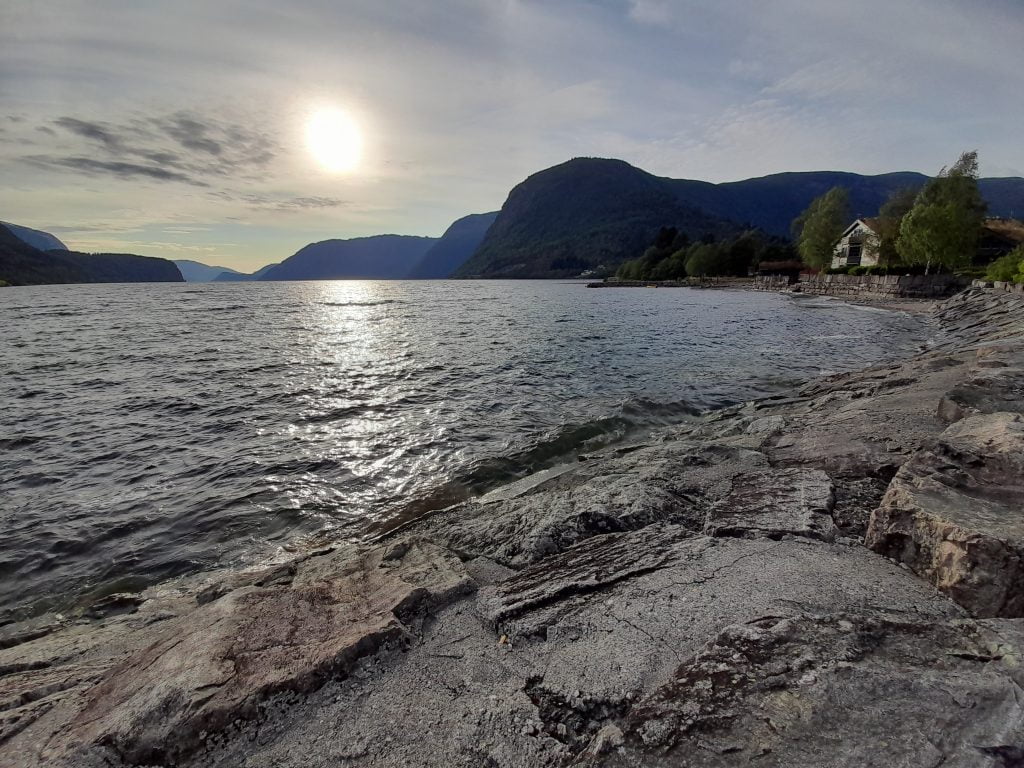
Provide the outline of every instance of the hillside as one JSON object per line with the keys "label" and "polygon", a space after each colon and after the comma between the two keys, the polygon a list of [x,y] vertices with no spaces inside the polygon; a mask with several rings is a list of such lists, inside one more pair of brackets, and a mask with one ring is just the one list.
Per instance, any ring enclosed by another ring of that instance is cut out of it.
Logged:
{"label": "hillside", "polygon": [[178,267],[185,281],[190,282],[207,282],[215,280],[218,276],[224,273],[232,273],[237,274],[237,271],[226,267],[218,266],[212,266],[192,260],[186,260],[174,260],[174,264]]}
{"label": "hillside", "polygon": [[68,250],[67,246],[55,236],[50,233],[18,225],[4,221],[0,221],[0,226],[4,226],[18,239],[34,248],[42,251],[55,250]]}
{"label": "hillside", "polygon": [[[456,274],[465,277],[566,277],[601,266],[614,267],[629,258],[637,258],[661,226],[674,226],[696,238],[705,233],[732,234],[751,225],[773,235],[789,235],[791,222],[812,200],[834,186],[844,186],[850,191],[852,216],[874,215],[891,192],[901,187],[922,185],[928,178],[919,173],[901,172],[870,176],[834,171],[789,173],[718,184],[700,181],[656,177],[619,160],[579,158],[534,174],[513,189],[478,250]],[[1024,213],[1024,178],[985,178],[978,182],[992,215],[1005,216]]]}
{"label": "hillside", "polygon": [[278,265],[278,262],[266,265],[253,273],[244,273],[232,271],[223,271],[213,278],[212,282],[243,282],[260,280],[267,272]]}
{"label": "hillside", "polygon": [[128,254],[90,254],[57,250],[44,252],[30,246],[14,235],[9,228],[0,225],[0,279],[12,285],[123,282],[183,282],[182,274],[171,261]]}
{"label": "hillside", "polygon": [[441,279],[449,277],[472,256],[484,238],[488,230],[498,216],[498,211],[489,213],[469,215],[455,221],[444,233],[407,276],[414,279]]}
{"label": "hillside", "polygon": [[514,187],[476,253],[455,273],[462,277],[570,277],[590,269],[615,266],[625,259],[639,254],[662,226],[674,226],[696,238],[706,233],[722,234],[739,229],[732,223],[682,202],[666,181],[618,160],[579,158],[540,172]]}
{"label": "hillside", "polygon": [[344,240],[335,239],[318,242],[306,246],[265,273],[259,280],[390,279],[401,279],[406,277],[438,240],[434,238],[394,235],[381,235]]}

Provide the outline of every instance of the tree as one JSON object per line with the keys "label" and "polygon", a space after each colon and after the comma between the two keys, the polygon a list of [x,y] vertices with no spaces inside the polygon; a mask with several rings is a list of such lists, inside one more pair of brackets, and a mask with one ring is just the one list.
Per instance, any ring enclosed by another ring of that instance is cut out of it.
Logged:
{"label": "tree", "polygon": [[978,170],[977,151],[965,152],[950,169],[945,168],[921,190],[912,209],[903,218],[897,243],[897,250],[901,259],[908,264],[924,264],[928,274],[933,264],[950,269],[969,263],[975,252],[986,209],[977,184]]}
{"label": "tree", "polygon": [[897,244],[903,219],[912,209],[920,190],[914,187],[902,187],[893,191],[887,200],[880,208],[877,221],[877,246],[880,265],[891,266],[899,263],[899,255]]}
{"label": "tree", "polygon": [[691,276],[709,276],[719,274],[720,249],[717,244],[707,243],[699,243],[690,248],[685,265],[686,273]]}
{"label": "tree", "polygon": [[829,191],[815,199],[809,206],[792,224],[799,254],[804,264],[821,269],[828,266],[831,262],[834,246],[848,224],[849,216],[849,194],[844,187],[833,187]]}

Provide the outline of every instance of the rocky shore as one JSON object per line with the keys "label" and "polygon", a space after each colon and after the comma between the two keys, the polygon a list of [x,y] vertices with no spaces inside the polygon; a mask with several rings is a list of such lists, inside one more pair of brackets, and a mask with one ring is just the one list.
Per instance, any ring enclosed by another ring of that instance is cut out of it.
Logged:
{"label": "rocky shore", "polygon": [[971,288],[936,307],[936,343],[911,360],[810,382],[792,395],[743,404],[652,435],[645,443],[606,450],[537,485],[435,512],[367,544],[338,546],[259,570],[206,575],[103,601],[77,617],[49,616],[0,629],[0,765],[7,766],[564,766],[1019,766],[1024,756],[1024,296]]}

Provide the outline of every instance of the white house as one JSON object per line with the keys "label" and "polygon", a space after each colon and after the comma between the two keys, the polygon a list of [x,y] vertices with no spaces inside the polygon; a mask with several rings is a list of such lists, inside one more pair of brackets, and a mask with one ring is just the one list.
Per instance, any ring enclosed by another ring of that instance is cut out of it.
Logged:
{"label": "white house", "polygon": [[853,222],[844,232],[835,245],[831,264],[832,268],[861,265],[866,266],[873,266],[878,264],[879,256],[878,247],[879,239],[877,218],[860,218]]}

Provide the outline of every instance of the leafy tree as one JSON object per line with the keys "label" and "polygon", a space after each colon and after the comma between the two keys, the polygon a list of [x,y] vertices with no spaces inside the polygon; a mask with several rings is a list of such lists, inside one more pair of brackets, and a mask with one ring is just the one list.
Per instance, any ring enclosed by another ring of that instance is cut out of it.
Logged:
{"label": "leafy tree", "polygon": [[849,194],[845,188],[836,186],[812,201],[808,208],[794,221],[793,228],[799,254],[803,262],[809,266],[819,268],[826,268],[831,262],[834,246],[848,224],[849,214]]}
{"label": "leafy tree", "polygon": [[879,264],[889,266],[899,263],[899,255],[897,244],[903,219],[912,209],[920,190],[913,187],[902,187],[892,192],[887,200],[879,209],[878,220],[877,245],[879,257]]}
{"label": "leafy tree", "polygon": [[719,264],[720,250],[718,244],[708,243],[699,243],[690,250],[685,265],[687,274],[691,276],[711,276],[721,274]]}
{"label": "leafy tree", "polygon": [[921,190],[912,209],[903,218],[897,243],[898,256],[907,264],[924,264],[926,275],[934,264],[949,270],[968,263],[974,255],[985,214],[986,206],[977,187],[978,168],[977,153],[973,151],[962,154],[959,160],[949,169],[945,168]]}

